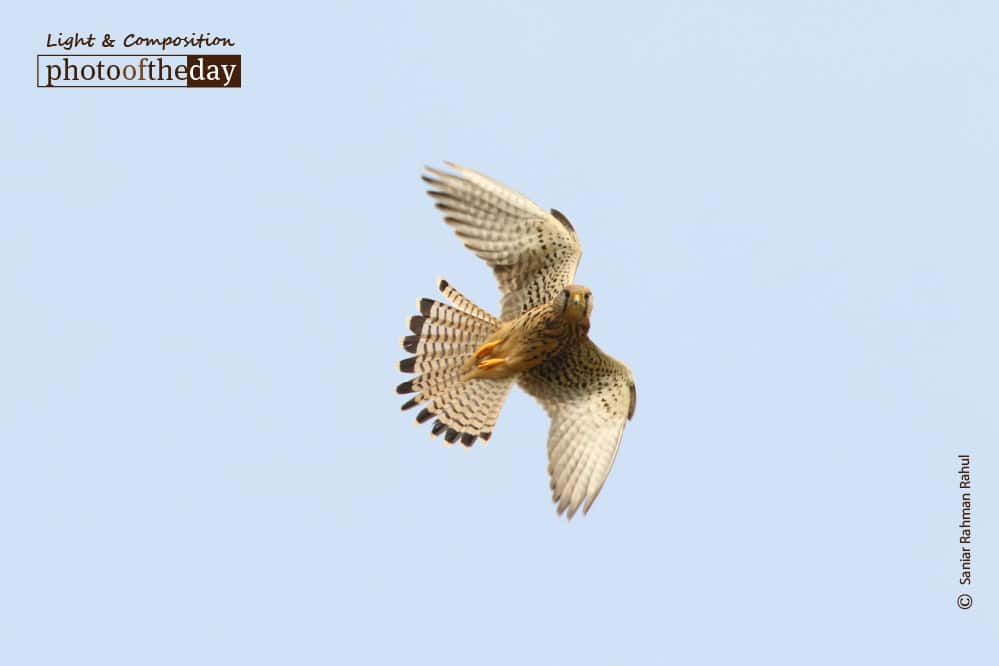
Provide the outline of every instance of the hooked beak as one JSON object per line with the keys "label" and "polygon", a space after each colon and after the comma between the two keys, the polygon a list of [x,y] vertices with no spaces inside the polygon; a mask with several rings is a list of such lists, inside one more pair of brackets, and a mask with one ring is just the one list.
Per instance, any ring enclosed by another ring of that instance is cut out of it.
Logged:
{"label": "hooked beak", "polygon": [[586,305],[583,293],[575,293],[571,295],[571,300],[574,306],[579,308],[581,310],[585,310]]}

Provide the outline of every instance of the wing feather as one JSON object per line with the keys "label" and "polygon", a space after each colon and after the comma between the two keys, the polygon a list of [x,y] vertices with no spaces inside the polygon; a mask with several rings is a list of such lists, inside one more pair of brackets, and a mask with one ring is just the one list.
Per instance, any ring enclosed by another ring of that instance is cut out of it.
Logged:
{"label": "wing feather", "polygon": [[428,192],[444,215],[444,219],[466,246],[493,268],[502,296],[501,320],[509,320],[538,305],[549,302],[558,295],[565,286],[572,283],[582,252],[578,238],[567,218],[556,210],[546,211],[526,197],[490,178],[470,169],[445,162],[455,173],[428,167],[423,178],[431,187]]}
{"label": "wing feather", "polygon": [[567,510],[570,519],[582,505],[584,514],[589,510],[604,485],[616,457],[626,423],[634,414],[636,395],[634,380],[627,366],[605,354],[587,338],[578,346],[520,375],[519,384],[540,402],[551,419],[548,442],[549,466],[553,496],[559,515]]}

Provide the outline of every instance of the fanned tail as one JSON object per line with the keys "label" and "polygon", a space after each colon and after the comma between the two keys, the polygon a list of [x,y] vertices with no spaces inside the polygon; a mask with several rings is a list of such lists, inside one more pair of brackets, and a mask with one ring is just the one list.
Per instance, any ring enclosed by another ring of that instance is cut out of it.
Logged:
{"label": "fanned tail", "polygon": [[438,288],[451,304],[424,298],[419,301],[420,315],[409,318],[408,325],[413,334],[402,338],[402,348],[415,355],[398,363],[399,371],[414,373],[418,376],[399,385],[396,390],[400,394],[417,394],[401,406],[404,411],[420,404],[425,405],[415,418],[418,424],[435,418],[431,433],[434,437],[445,432],[445,439],[450,445],[459,439],[464,446],[470,447],[477,438],[489,439],[514,378],[489,379],[485,378],[461,380],[463,364],[500,325],[501,321],[466,298],[445,280],[438,281]]}

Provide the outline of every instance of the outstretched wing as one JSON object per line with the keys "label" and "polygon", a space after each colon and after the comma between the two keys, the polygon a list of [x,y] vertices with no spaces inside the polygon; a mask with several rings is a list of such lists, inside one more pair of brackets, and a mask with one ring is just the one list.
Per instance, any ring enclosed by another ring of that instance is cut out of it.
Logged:
{"label": "outstretched wing", "polygon": [[577,346],[522,374],[518,380],[523,389],[538,400],[551,418],[548,442],[549,470],[554,500],[560,515],[568,508],[568,518],[572,517],[584,501],[583,512],[587,512],[600,492],[614,462],[626,423],[633,417],[636,403],[636,390],[632,375],[627,366],[605,354],[587,338]]}
{"label": "outstretched wing", "polygon": [[578,238],[571,224],[563,214],[554,209],[549,213],[522,195],[491,179],[470,169],[446,162],[457,173],[451,173],[428,167],[423,179],[430,185],[429,193],[459,238],[494,270],[502,295],[502,320],[509,320],[536,306],[550,301],[572,282],[582,251]]}

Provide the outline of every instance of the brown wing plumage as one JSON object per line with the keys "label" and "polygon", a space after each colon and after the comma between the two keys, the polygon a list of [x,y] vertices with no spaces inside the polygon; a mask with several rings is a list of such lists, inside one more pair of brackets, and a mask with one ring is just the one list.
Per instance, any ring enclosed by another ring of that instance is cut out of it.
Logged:
{"label": "brown wing plumage", "polygon": [[553,497],[560,514],[568,509],[568,517],[572,517],[581,505],[585,514],[600,492],[614,462],[626,423],[633,416],[636,404],[635,382],[627,366],[605,354],[588,338],[577,346],[521,375],[518,381],[522,388],[540,402],[551,419],[548,441],[549,467]]}
{"label": "brown wing plumage", "polygon": [[519,193],[475,171],[450,163],[445,163],[456,172],[452,173],[428,167],[424,179],[430,186],[429,193],[458,237],[493,269],[502,294],[501,320],[508,321],[536,306],[551,301],[567,285],[572,283],[582,251],[577,235],[566,217],[556,210],[546,211]]}

